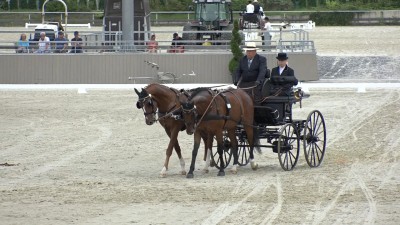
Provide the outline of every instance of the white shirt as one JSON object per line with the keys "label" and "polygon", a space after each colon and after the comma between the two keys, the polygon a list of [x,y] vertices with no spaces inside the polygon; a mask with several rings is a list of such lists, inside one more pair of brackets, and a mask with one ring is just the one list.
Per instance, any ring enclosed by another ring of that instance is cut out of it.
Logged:
{"label": "white shirt", "polygon": [[272,27],[270,22],[268,21],[269,22],[265,23],[264,28],[266,31],[270,31]]}
{"label": "white shirt", "polygon": [[279,74],[280,76],[286,67],[279,67]]}
{"label": "white shirt", "polygon": [[40,37],[39,39],[38,46],[39,46],[39,50],[47,50],[48,48],[48,46],[46,49],[46,45],[47,46],[51,43],[48,42],[50,41],[48,37],[45,37],[43,41]]}
{"label": "white shirt", "polygon": [[246,7],[246,13],[254,13],[254,5],[250,3],[250,5],[249,3]]}

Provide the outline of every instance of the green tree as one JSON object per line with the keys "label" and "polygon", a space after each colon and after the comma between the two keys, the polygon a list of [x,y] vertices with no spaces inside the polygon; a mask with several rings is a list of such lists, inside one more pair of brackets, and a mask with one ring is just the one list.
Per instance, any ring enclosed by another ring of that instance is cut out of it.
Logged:
{"label": "green tree", "polygon": [[242,39],[239,32],[239,24],[238,20],[235,20],[234,22],[234,26],[232,32],[232,39],[230,43],[231,49],[232,55],[233,53],[233,58],[230,60],[229,65],[229,70],[233,76],[234,70],[238,67],[240,59],[244,56],[244,55],[240,47],[241,43],[242,43]]}

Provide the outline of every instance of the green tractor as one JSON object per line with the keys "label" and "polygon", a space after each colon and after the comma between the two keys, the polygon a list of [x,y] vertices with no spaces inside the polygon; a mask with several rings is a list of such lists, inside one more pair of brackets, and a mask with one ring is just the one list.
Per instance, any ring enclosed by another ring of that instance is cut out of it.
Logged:
{"label": "green tractor", "polygon": [[[199,42],[188,43],[191,44],[199,44],[203,43],[206,39],[212,41],[213,44],[229,44],[226,42],[218,42],[218,40],[231,40],[232,36],[232,32],[220,33],[211,33],[207,31],[232,31],[233,27],[233,17],[232,10],[231,6],[232,2],[231,0],[193,0],[195,16],[194,20],[190,22],[183,27],[184,32],[182,36],[183,40],[193,41],[198,40]],[[193,9],[193,6],[190,8]],[[205,32],[198,32],[203,31]]]}

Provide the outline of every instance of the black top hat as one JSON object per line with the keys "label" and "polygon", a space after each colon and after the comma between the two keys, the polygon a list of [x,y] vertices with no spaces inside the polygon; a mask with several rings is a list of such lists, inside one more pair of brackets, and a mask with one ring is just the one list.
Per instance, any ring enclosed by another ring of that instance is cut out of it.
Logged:
{"label": "black top hat", "polygon": [[288,58],[286,53],[278,53],[278,56],[276,58],[279,60],[287,60]]}

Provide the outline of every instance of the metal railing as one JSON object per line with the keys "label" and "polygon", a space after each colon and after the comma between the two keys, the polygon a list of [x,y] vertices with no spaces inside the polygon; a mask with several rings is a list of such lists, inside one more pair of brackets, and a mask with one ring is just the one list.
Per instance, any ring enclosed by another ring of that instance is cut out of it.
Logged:
{"label": "metal railing", "polygon": [[[122,36],[122,32],[93,32],[87,31],[80,33],[83,40],[83,53],[88,53],[92,54],[99,53],[140,53],[147,52],[147,37],[151,34],[156,34],[158,45],[157,53],[172,53],[171,48],[171,42],[170,35],[171,31],[150,31],[134,32],[146,36],[145,40],[131,41],[123,41]],[[263,30],[252,30],[253,39],[247,41],[255,42],[260,49],[264,51],[279,52],[283,51],[290,52],[315,52],[314,42],[309,39],[308,32],[301,30],[274,30],[269,32],[274,36],[270,42],[263,42],[261,35]],[[184,47],[184,51],[177,51],[186,53],[219,52],[231,51],[230,40],[218,39],[220,40],[209,40],[210,46],[203,45],[203,40],[184,40],[180,41]],[[0,54],[17,53],[18,41],[8,39],[0,38]],[[38,41],[29,41],[29,47],[26,53],[39,53],[38,48]],[[4,34],[17,36],[21,33],[27,33],[25,29],[24,31],[0,31],[0,37]],[[51,41],[50,43],[51,49],[48,53],[54,53],[57,42]],[[231,31],[205,31],[208,33],[222,34],[223,33],[231,33]],[[188,33],[204,33],[204,31],[180,31],[181,34]],[[75,42],[67,41],[69,51]],[[243,38],[249,33],[240,31]],[[246,44],[243,40],[242,45]],[[26,35],[29,37],[34,35]]]}

